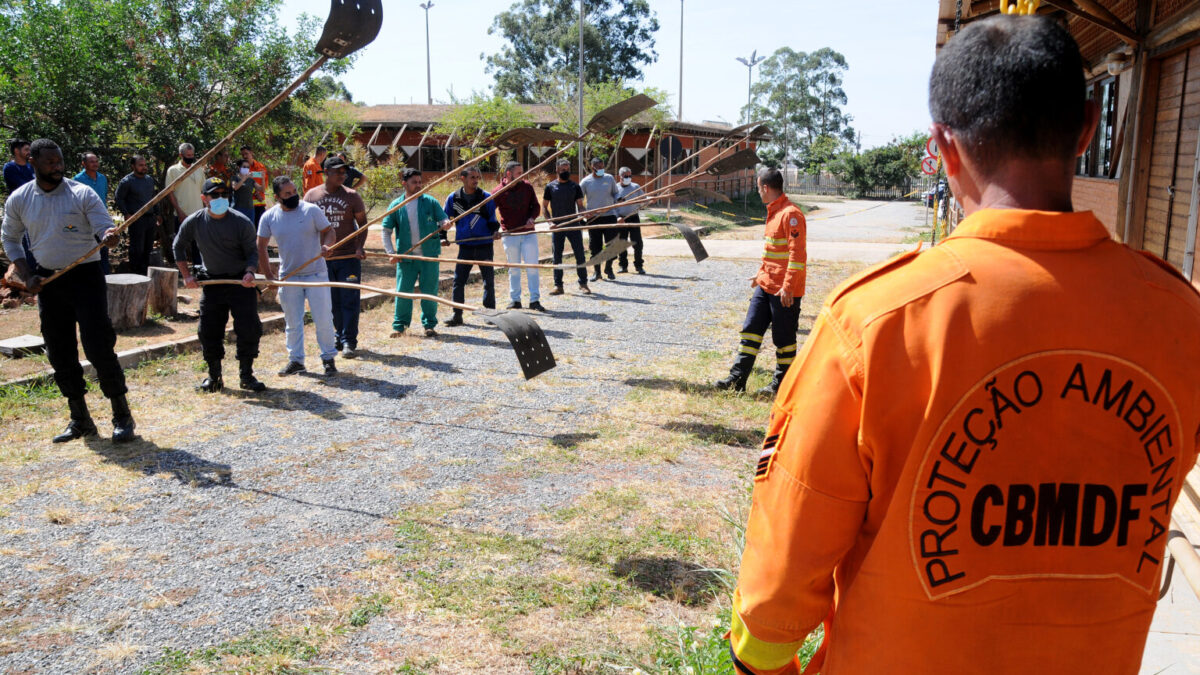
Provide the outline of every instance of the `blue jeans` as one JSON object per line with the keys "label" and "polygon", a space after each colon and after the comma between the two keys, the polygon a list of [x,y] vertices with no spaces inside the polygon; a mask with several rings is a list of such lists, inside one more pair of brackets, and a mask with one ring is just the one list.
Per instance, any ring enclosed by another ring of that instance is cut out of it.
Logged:
{"label": "blue jeans", "polygon": [[[473,265],[460,263],[455,265],[452,295],[454,302],[465,303],[465,287]],[[495,270],[494,266],[479,265],[482,280],[484,285],[482,302],[483,308],[495,309],[494,274]],[[493,243],[479,246],[464,245],[459,247],[457,258],[464,260],[493,261]]]}
{"label": "blue jeans", "polygon": [[[332,359],[336,354],[330,291],[328,287],[311,288],[283,286],[279,288],[279,302],[284,311],[286,328],[286,342],[289,360],[303,364],[305,359],[304,336],[305,301],[307,300],[314,326],[321,359],[326,360]],[[328,275],[323,273],[305,275],[296,275],[289,281],[306,282],[323,282],[328,280]]]}
{"label": "blue jeans", "polygon": [[[330,288],[333,318],[336,341],[348,346],[352,349],[357,349],[357,344],[360,308],[360,291],[340,288]],[[327,261],[329,281],[357,284],[361,282],[361,261],[357,259]]]}
{"label": "blue jeans", "polygon": [[[539,260],[539,250],[538,235],[533,234],[507,236],[503,239],[507,262],[512,263],[525,263],[536,264]],[[530,302],[540,302],[540,278],[538,269],[527,269],[513,268],[509,270],[510,301],[519,303],[521,299],[521,276],[524,271],[530,297]]]}

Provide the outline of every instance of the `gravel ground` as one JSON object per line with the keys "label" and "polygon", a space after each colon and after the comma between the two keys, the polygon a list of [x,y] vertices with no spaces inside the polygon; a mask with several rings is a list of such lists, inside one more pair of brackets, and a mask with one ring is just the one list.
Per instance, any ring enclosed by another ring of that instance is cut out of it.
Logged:
{"label": "gravel ground", "polygon": [[[505,454],[525,446],[571,445],[579,419],[604,410],[625,398],[631,370],[650,359],[722,347],[706,343],[698,331],[714,305],[747,297],[746,279],[755,262],[650,260],[651,274],[592,284],[595,296],[544,297],[551,314],[538,317],[560,363],[556,370],[526,383],[502,333],[468,316],[469,327],[443,330],[438,341],[363,342],[359,361],[338,361],[343,373],[328,380],[310,374],[288,379],[265,378],[272,389],[260,395],[228,394],[229,405],[202,420],[170,447],[155,446],[155,432],[172,424],[143,425],[145,451],[134,461],[104,440],[89,446],[125,472],[127,483],[113,500],[90,504],[56,490],[39,490],[0,511],[0,671],[18,673],[134,672],[161,656],[163,648],[190,649],[220,643],[300,613],[317,602],[311,589],[332,586],[354,589],[365,548],[393,545],[391,516],[454,490],[505,477],[502,488],[467,494],[468,504],[455,512],[456,524],[524,534],[529,513],[569,504],[586,487],[588,475],[515,475]],[[9,471],[2,488],[83,471],[78,461],[46,445],[40,459]],[[265,338],[261,369],[276,367],[282,337]],[[122,648],[131,655],[116,668],[104,651]],[[364,314],[364,322],[385,323],[391,307]],[[677,468],[683,478],[703,487],[709,480]],[[499,278],[498,296],[507,297],[507,280]],[[48,515],[67,510],[59,525]],[[191,382],[194,372],[174,376]]]}

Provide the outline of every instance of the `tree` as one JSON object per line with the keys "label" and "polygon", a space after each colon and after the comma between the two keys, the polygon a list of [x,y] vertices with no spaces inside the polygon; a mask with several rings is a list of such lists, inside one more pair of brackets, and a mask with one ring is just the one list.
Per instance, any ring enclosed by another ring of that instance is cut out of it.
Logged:
{"label": "tree", "polygon": [[860,195],[879,188],[901,187],[906,185],[910,179],[918,175],[925,145],[926,136],[918,132],[907,137],[895,138],[887,145],[877,148],[870,149],[860,154],[845,152],[831,163],[831,169],[841,180],[853,184]]}
{"label": "tree", "polygon": [[842,77],[848,66],[844,57],[833,49],[823,48],[810,54],[783,47],[776,51],[761,64],[758,81],[751,87],[750,118],[768,121],[772,129],[773,141],[770,145],[781,157],[781,163],[795,165],[808,173],[819,174],[838,152],[854,139],[854,132],[850,125],[851,118],[842,111],[848,100],[842,86]]}
{"label": "tree", "polygon": [[[664,91],[653,88],[637,89],[618,82],[584,83],[584,124],[602,110],[640,93],[661,103],[627,121],[651,128],[665,129],[671,117],[665,103],[667,96]],[[578,100],[561,91],[553,95],[552,104],[558,122],[552,129],[575,135],[579,130]],[[616,148],[620,131],[616,129],[607,134],[593,135],[587,142],[586,156],[609,156]],[[577,146],[573,146],[564,155],[574,159],[577,154]]]}
{"label": "tree", "polygon": [[468,99],[464,101],[454,100],[454,105],[439,120],[433,130],[434,134],[446,136],[455,135],[472,143],[478,138],[482,147],[478,152],[484,152],[490,145],[489,141],[509,130],[520,127],[531,127],[535,121],[533,117],[525,108],[509,99],[498,96],[489,97],[476,92]]}
{"label": "tree", "polygon": [[[202,153],[254,110],[276,95],[316,58],[312,48],[321,22],[302,15],[299,30],[290,34],[275,21],[283,0],[17,0],[0,7],[0,34],[6,35],[6,49],[0,52],[0,124],[19,136],[56,138],[67,153],[96,150],[107,166],[125,170],[129,153],[144,152],[156,159],[159,176],[174,159],[179,142],[192,142]],[[264,162],[288,149],[290,137],[316,125],[309,112],[323,101],[329,90],[319,83],[301,89],[252,128],[246,140],[252,140]],[[348,67],[348,59],[329,62],[323,72],[336,75]]]}
{"label": "tree", "polygon": [[[547,81],[570,81],[577,78],[579,39],[577,0],[520,0],[498,15],[487,33],[501,35],[507,44],[499,53],[486,57],[487,71],[495,76],[495,94],[503,96],[511,96],[522,102],[534,102],[540,92],[540,84]],[[585,8],[587,13],[584,31],[584,76],[587,83],[641,79],[643,67],[657,61],[654,35],[660,26],[655,15],[650,9],[648,0],[591,0]]]}

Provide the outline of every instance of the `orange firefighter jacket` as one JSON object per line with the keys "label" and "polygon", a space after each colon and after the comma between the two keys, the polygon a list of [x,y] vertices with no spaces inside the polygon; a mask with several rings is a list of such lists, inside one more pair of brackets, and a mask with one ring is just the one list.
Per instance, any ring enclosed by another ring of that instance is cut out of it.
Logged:
{"label": "orange firefighter jacket", "polygon": [[1162,261],[1113,241],[1092,214],[987,209],[969,216],[950,237],[934,249],[902,256],[853,278],[832,293],[775,401],[757,471],[731,631],[733,653],[755,672],[798,672],[792,655],[808,633],[825,620],[825,644],[809,669],[829,675],[876,673],[952,674],[1137,673],[1156,602],[1172,508],[1197,454],[1200,404],[1200,295]]}
{"label": "orange firefighter jacket", "polygon": [[806,276],[806,224],[804,214],[784,194],[768,205],[764,239],[764,251],[761,265],[755,279],[755,284],[771,295],[778,294],[782,288],[788,288],[792,295],[798,298],[804,296]]}

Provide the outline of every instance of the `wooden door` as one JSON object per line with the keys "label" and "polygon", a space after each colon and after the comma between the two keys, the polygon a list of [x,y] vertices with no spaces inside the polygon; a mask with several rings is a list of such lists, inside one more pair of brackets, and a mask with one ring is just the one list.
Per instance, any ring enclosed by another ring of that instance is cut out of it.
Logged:
{"label": "wooden door", "polygon": [[1164,258],[1177,267],[1182,267],[1193,190],[1195,186],[1197,141],[1200,130],[1200,44],[1163,59],[1159,68],[1156,106],[1147,185],[1143,248]]}

